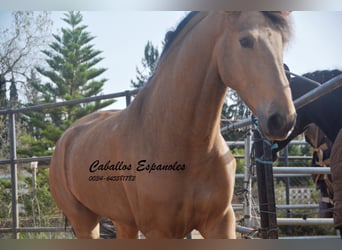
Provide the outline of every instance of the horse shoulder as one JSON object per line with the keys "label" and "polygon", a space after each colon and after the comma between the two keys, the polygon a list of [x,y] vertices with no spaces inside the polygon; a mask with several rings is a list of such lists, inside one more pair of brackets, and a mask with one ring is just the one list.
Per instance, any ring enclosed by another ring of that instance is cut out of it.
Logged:
{"label": "horse shoulder", "polygon": [[[76,152],[86,150],[87,146],[83,143],[89,139],[89,135],[96,136],[97,133],[92,133],[93,128],[94,129],[105,121],[105,119],[116,116],[119,112],[106,111],[104,112],[95,112],[90,114],[83,117],[78,120],[67,129],[62,135],[57,142],[52,158],[50,166],[51,175],[51,179],[55,178],[59,179],[61,178],[60,173],[65,177],[70,170],[67,170],[69,161],[71,161],[80,156],[73,151],[72,150],[77,148]],[[60,172],[56,169],[63,169]],[[70,154],[71,151],[74,154]]]}

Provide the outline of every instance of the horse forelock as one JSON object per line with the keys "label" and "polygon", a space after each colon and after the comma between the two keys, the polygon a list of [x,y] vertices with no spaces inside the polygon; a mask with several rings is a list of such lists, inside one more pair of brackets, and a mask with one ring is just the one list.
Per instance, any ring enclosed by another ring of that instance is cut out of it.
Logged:
{"label": "horse forelock", "polygon": [[292,27],[288,17],[289,16],[283,13],[284,12],[276,11],[262,11],[262,13],[270,23],[275,29],[281,32],[284,44],[285,43],[287,43],[290,39],[292,35]]}

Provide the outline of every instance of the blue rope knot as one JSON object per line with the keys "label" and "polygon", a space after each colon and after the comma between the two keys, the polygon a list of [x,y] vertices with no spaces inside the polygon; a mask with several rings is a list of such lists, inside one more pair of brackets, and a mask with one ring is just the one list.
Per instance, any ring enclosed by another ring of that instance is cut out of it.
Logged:
{"label": "blue rope knot", "polygon": [[279,147],[277,143],[270,142],[269,140],[265,139],[263,139],[263,142],[267,144],[269,147],[270,145],[271,150],[277,149]]}
{"label": "blue rope knot", "polygon": [[274,150],[279,148],[279,147],[278,143],[272,143],[271,150]]}
{"label": "blue rope knot", "polygon": [[272,165],[273,163],[273,161],[266,160],[265,161],[264,156],[260,156],[262,157],[257,157],[256,156],[255,161],[259,163],[264,164]]}
{"label": "blue rope knot", "polygon": [[256,116],[252,115],[251,118],[253,124],[254,124],[257,128],[259,124],[258,119]]}

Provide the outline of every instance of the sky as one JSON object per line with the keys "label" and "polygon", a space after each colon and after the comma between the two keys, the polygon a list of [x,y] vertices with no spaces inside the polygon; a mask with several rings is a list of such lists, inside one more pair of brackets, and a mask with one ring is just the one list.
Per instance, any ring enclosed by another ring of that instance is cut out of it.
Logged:
{"label": "sky", "polygon": [[[82,12],[83,18],[83,24],[89,25],[87,30],[96,37],[92,42],[95,48],[103,51],[102,55],[105,59],[97,66],[108,68],[103,76],[108,79],[104,87],[103,93],[106,94],[132,89],[130,81],[136,77],[136,66],[140,67],[144,49],[147,41],[150,41],[161,50],[161,43],[163,40],[166,32],[175,28],[179,22],[187,13],[183,11],[112,11],[90,11]],[[320,11],[295,11],[291,13],[294,33],[293,39],[284,51],[284,61],[294,73],[301,74],[316,70],[331,69],[337,68],[342,70],[342,34],[341,30],[342,18],[342,12]],[[52,18],[54,22],[53,33],[57,33],[61,26],[65,26],[64,22],[60,20],[63,16],[63,12],[52,12]],[[125,104],[125,99],[119,100],[109,108],[124,108]],[[11,15],[4,13],[0,13],[0,24],[3,24]]]}

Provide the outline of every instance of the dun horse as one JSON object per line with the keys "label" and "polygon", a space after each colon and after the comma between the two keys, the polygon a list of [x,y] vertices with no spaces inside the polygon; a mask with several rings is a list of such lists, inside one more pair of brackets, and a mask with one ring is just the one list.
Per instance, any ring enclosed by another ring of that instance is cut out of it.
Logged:
{"label": "dun horse", "polygon": [[50,184],[52,195],[71,223],[78,238],[99,238],[99,217],[109,217],[115,225],[118,238],[136,238],[139,229],[147,238],[182,238],[195,228],[206,238],[235,238],[235,217],[231,204],[235,174],[235,161],[220,133],[220,115],[227,87],[233,87],[259,118],[261,131],[270,139],[284,139],[294,124],[295,116],[289,85],[284,72],[282,61],[283,48],[289,35],[288,13],[274,12],[200,12],[189,14],[170,35],[154,75],[128,108],[120,112],[108,112],[92,114],[80,120],[66,131],[57,144],[50,166]]}

